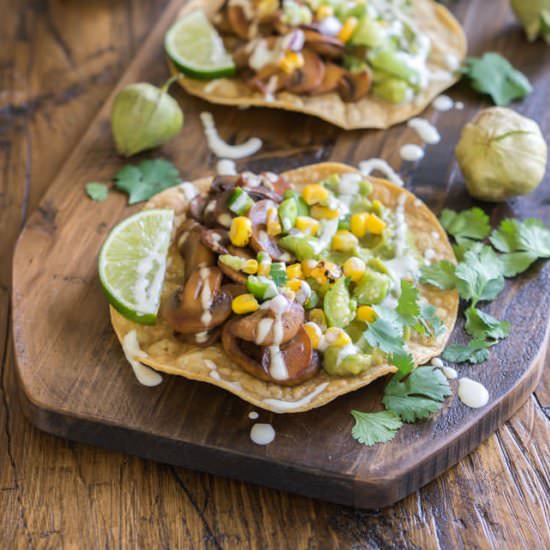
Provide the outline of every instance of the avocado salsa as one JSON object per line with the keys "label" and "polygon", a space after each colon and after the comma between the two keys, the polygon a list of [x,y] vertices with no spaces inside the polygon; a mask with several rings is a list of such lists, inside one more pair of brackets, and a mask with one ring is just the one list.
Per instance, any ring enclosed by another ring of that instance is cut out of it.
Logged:
{"label": "avocado salsa", "polygon": [[[372,197],[372,183],[355,172],[338,174],[295,188],[282,176],[270,173],[214,177],[208,196],[198,195],[190,202],[188,216],[178,229],[175,242],[184,262],[184,284],[171,293],[161,306],[161,317],[173,330],[178,339],[200,346],[210,346],[220,338],[224,351],[234,363],[256,378],[285,386],[297,385],[323,370],[332,377],[357,376],[376,365],[389,362],[406,352],[406,341],[419,336],[430,339],[437,335],[437,318],[432,316],[429,331],[426,323],[403,323],[407,299],[413,309],[429,306],[414,287],[423,258],[416,249],[406,222],[403,199],[393,210]],[[380,329],[388,332],[385,341],[379,334]]]}

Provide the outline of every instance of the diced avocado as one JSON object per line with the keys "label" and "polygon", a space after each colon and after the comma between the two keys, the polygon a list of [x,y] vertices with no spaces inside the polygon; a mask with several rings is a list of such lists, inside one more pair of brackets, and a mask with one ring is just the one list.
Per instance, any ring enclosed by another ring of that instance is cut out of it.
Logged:
{"label": "diced avocado", "polygon": [[363,353],[353,353],[346,356],[347,349],[344,347],[329,346],[325,351],[323,357],[323,363],[325,371],[332,376],[342,376],[357,375],[365,371],[371,366],[372,362],[371,356]]}

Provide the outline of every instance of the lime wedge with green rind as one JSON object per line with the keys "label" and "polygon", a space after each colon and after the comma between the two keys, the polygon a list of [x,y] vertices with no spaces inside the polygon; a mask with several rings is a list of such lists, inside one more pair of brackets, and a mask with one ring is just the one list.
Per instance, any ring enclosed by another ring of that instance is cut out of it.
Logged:
{"label": "lime wedge with green rind", "polygon": [[174,211],[167,209],[151,209],[139,212],[124,220],[112,229],[101,250],[99,257],[99,276],[104,291],[111,305],[126,318],[141,324],[152,324],[156,323],[167,262],[167,256],[174,220]]}
{"label": "lime wedge with green rind", "polygon": [[225,49],[222,39],[203,11],[199,10],[193,12],[174,23],[165,36],[165,49],[170,59],[179,71],[194,78],[206,80],[234,76],[236,69],[232,57]]}

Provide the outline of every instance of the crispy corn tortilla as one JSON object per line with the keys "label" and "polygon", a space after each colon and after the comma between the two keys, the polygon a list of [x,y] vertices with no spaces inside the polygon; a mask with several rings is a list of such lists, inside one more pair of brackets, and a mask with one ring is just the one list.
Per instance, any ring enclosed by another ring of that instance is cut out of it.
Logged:
{"label": "crispy corn tortilla", "polygon": [[[262,381],[244,371],[230,360],[223,350],[221,343],[206,348],[184,343],[174,337],[172,329],[160,319],[155,326],[140,325],[125,318],[111,307],[111,322],[121,343],[125,335],[132,330],[136,330],[141,349],[148,355],[138,361],[159,371],[213,384],[229,391],[255,406],[275,412],[302,412],[324,405],[337,397],[358,389],[385,375],[397,371],[394,366],[387,364],[375,366],[357,376],[341,377],[331,377],[322,370],[314,377],[296,386],[288,387]],[[396,208],[399,196],[404,194],[407,198],[404,206],[407,223],[414,237],[417,250],[423,255],[428,248],[435,252],[434,260],[446,259],[455,262],[455,257],[445,232],[432,212],[411,193],[385,180],[369,177],[374,187],[372,196],[391,208]],[[417,364],[422,364],[441,353],[453,329],[457,314],[458,296],[455,290],[445,291],[423,286],[420,290],[422,295],[437,308],[437,313],[444,323],[445,331],[433,342],[414,341],[407,344]],[[298,189],[308,183],[315,183],[335,173],[358,172],[353,168],[339,163],[322,163],[285,172],[284,176]],[[176,227],[185,219],[189,200],[182,188],[175,187],[158,194],[147,203],[145,208],[172,208],[176,213]],[[174,242],[170,249],[166,276],[162,294],[163,300],[182,283],[184,264]],[[213,178],[209,177],[193,182],[200,191],[206,193]],[[212,369],[213,364],[218,368]]]}
{"label": "crispy corn tortilla", "polygon": [[[447,60],[452,57],[460,64],[466,55],[466,38],[460,25],[450,12],[443,6],[431,0],[413,0],[414,19],[419,29],[431,39],[432,49],[428,65],[430,71],[434,76],[427,87],[411,101],[396,105],[376,98],[371,95],[354,103],[345,103],[336,92],[317,96],[297,95],[284,91],[276,94],[269,100],[261,93],[253,90],[239,78],[228,78],[206,81],[183,77],[178,81],[187,92],[213,103],[237,106],[253,106],[275,108],[305,113],[316,116],[344,129],[387,128],[410,118],[423,111],[436,96],[456,82],[458,78],[452,71]],[[180,11],[180,18],[197,9],[203,9],[209,16],[217,11],[224,1],[193,0]],[[178,74],[177,69],[171,64],[172,74]]]}

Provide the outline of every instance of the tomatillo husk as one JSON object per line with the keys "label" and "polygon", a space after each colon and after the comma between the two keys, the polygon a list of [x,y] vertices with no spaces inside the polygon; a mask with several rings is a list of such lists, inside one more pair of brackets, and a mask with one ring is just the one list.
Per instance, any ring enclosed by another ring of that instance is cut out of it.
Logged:
{"label": "tomatillo husk", "polygon": [[533,41],[540,36],[550,45],[550,0],[512,0],[511,5],[516,16],[524,28],[529,41]]}

